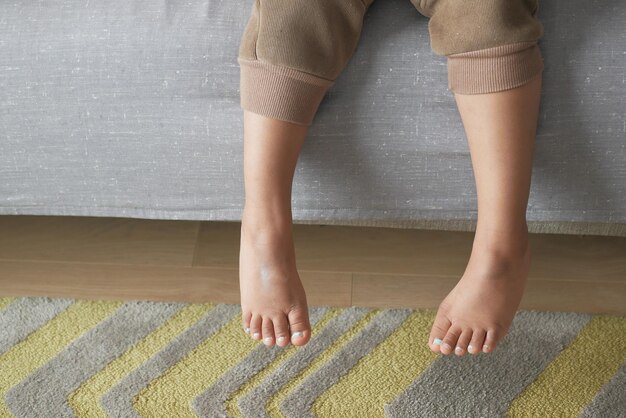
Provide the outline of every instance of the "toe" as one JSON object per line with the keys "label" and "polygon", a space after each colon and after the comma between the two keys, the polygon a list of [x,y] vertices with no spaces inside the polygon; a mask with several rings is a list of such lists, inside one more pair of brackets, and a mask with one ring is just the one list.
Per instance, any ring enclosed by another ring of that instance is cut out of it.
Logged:
{"label": "toe", "polygon": [[482,347],[483,352],[488,353],[492,352],[495,348],[500,338],[498,330],[494,328],[489,328],[486,333],[486,337]]}
{"label": "toe", "polygon": [[484,329],[474,329],[470,343],[468,347],[468,352],[471,354],[479,354],[482,350],[483,344],[485,339],[486,333]]}
{"label": "toe", "polygon": [[253,339],[258,340],[262,339],[261,338],[261,333],[262,317],[258,314],[253,314],[250,323],[250,335]]}
{"label": "toe", "polygon": [[244,311],[243,313],[242,311],[242,326],[244,330],[247,334],[250,334],[250,324],[252,316],[252,313],[248,311]]}
{"label": "toe", "polygon": [[273,322],[271,318],[266,316],[267,317],[263,317],[262,324],[262,331],[263,343],[267,346],[274,346],[274,329]]}
{"label": "toe", "polygon": [[436,352],[440,352],[440,346],[442,341],[451,325],[451,323],[445,315],[438,313],[436,316],[434,323],[432,327],[431,332],[429,339],[429,344],[432,351]]}
{"label": "toe", "polygon": [[455,350],[455,354],[459,356],[463,356],[467,351],[467,347],[471,339],[472,334],[472,330],[469,328],[463,330],[456,344]]}
{"label": "toe", "polygon": [[308,309],[305,307],[298,307],[291,310],[288,315],[290,331],[291,331],[291,343],[297,346],[301,346],[305,344],[309,341],[311,334],[309,319],[308,314]]}
{"label": "toe", "polygon": [[286,346],[289,342],[289,324],[287,318],[284,314],[281,314],[274,318],[273,317],[274,328],[274,332],[276,339],[276,344],[282,347]]}
{"label": "toe", "polygon": [[446,355],[452,353],[462,332],[462,328],[458,326],[454,325],[450,327],[443,340],[443,342],[440,348],[442,353]]}

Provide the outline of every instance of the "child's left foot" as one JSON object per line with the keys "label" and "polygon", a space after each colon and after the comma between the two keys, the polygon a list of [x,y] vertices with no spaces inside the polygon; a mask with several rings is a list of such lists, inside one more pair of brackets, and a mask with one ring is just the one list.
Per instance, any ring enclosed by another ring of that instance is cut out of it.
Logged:
{"label": "child's left foot", "polygon": [[[508,246],[491,243],[487,245],[479,244],[475,239],[469,262],[462,277],[454,288],[440,304],[429,339],[430,350],[446,355],[452,353],[463,355],[467,352],[474,354],[491,352],[499,341],[507,334],[523,295],[530,266],[531,253],[526,231],[518,242],[523,243]],[[435,339],[442,340],[440,345],[435,343]]]}

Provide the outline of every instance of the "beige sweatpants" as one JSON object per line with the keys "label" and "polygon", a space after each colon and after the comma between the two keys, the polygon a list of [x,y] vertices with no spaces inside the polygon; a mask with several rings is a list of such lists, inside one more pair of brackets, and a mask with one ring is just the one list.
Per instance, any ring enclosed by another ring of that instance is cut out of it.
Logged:
{"label": "beige sweatpants", "polygon": [[[360,37],[365,13],[375,0],[255,0],[240,43],[238,62],[240,66],[240,99],[242,108],[268,117],[309,126],[326,92],[352,57]],[[447,57],[448,89],[459,94],[489,93],[518,87],[528,82],[543,70],[543,61],[536,41],[543,35],[543,26],[536,16],[538,0],[409,0],[421,14],[429,18],[428,27],[432,50],[435,54]]]}

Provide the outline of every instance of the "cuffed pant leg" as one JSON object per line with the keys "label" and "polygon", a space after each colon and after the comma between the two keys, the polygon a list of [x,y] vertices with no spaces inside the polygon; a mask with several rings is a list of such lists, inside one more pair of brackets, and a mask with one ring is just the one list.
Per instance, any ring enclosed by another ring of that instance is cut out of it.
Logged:
{"label": "cuffed pant leg", "polygon": [[542,72],[544,68],[542,57],[537,41],[543,36],[543,26],[537,17],[538,0],[425,0],[425,14],[430,16],[429,29],[432,50],[437,54],[446,56],[448,69],[448,89],[456,93],[463,94],[475,94],[490,93],[510,89],[526,84]]}
{"label": "cuffed pant leg", "polygon": [[241,40],[238,59],[240,66],[240,95],[242,108],[269,117],[308,126],[310,125],[325,94],[345,67],[356,49],[362,28],[364,14],[373,0],[255,0],[250,17]]}

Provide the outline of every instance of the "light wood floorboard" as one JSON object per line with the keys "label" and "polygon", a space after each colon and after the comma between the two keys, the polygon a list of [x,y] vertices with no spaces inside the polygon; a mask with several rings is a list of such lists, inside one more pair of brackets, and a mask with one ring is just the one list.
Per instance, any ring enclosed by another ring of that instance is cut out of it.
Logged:
{"label": "light wood floorboard", "polygon": [[[239,303],[238,269],[240,222],[177,221],[124,218],[3,215],[0,219],[0,296],[43,296],[94,299],[146,300],[203,303]],[[306,291],[310,306],[346,306],[435,308],[456,283],[464,271],[471,249],[473,232],[463,232],[327,225],[307,225],[295,223],[294,232],[298,271]],[[626,238],[578,235],[531,234],[533,259],[527,288],[520,309],[626,314]]]}

